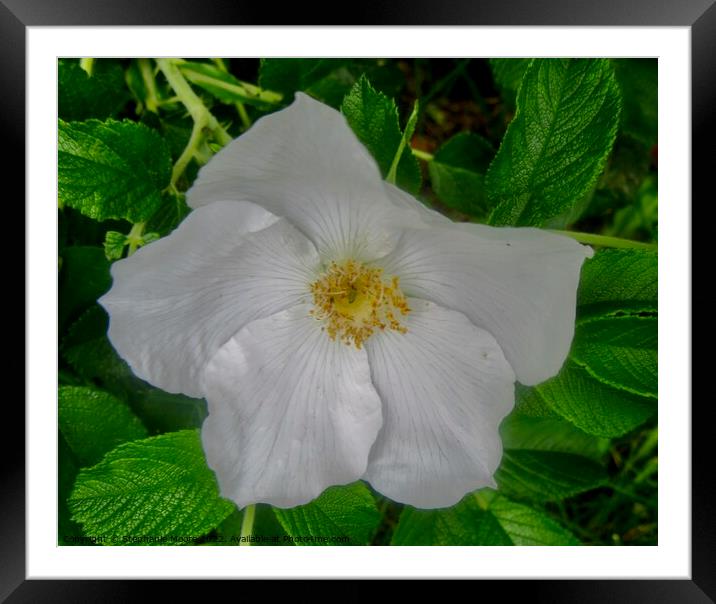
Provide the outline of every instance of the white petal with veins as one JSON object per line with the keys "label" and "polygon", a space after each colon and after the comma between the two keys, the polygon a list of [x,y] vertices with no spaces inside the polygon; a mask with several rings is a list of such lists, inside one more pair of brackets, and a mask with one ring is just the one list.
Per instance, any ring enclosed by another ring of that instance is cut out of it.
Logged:
{"label": "white petal with veins", "polygon": [[518,380],[526,385],[535,385],[557,374],[567,356],[574,333],[577,289],[582,262],[593,254],[592,249],[569,238],[532,228],[498,228],[475,224],[451,224],[442,226],[435,221],[428,229],[405,229],[397,247],[380,262],[388,273],[400,275],[400,285],[406,295],[422,298],[463,313],[476,325],[488,331],[495,337],[515,371]]}
{"label": "white petal with veins", "polygon": [[203,382],[210,413],[202,428],[202,438],[209,466],[215,471],[222,496],[233,500],[239,507],[260,502],[282,507],[291,507],[309,502],[331,485],[350,483],[360,478],[365,471],[369,452],[382,422],[380,400],[372,384],[365,351],[329,340],[317,321],[308,317],[306,307],[297,307],[250,323],[224,345],[207,366]]}
{"label": "white petal with veins", "polygon": [[464,315],[422,300],[409,299],[412,311],[405,321],[407,334],[386,331],[365,342],[374,383],[382,399],[384,424],[372,450],[365,478],[377,490],[393,500],[423,508],[447,507],[455,504],[468,492],[487,486],[496,486],[492,477],[501,459],[502,447],[498,431],[499,422],[513,409],[515,375],[493,337],[484,330],[472,325]]}
{"label": "white petal with veins", "polygon": [[351,130],[341,113],[299,92],[293,104],[281,111],[262,117],[245,133],[216,154],[209,163],[200,170],[197,180],[187,194],[189,207],[198,207],[216,200],[247,200],[257,203],[276,215],[285,217],[312,240],[323,257],[331,259],[350,258],[368,260],[384,254],[392,247],[394,231],[388,224],[391,207],[376,163]]}
{"label": "white petal with veins", "polygon": [[216,202],[192,212],[175,231],[166,237],[141,248],[135,254],[112,265],[113,287],[99,301],[110,314],[109,339],[137,376],[169,392],[179,392],[196,397],[201,397],[200,380],[205,365],[222,345],[249,321],[272,314],[306,300],[310,294],[307,288],[318,265],[318,256],[312,244],[287,222],[250,203]]}

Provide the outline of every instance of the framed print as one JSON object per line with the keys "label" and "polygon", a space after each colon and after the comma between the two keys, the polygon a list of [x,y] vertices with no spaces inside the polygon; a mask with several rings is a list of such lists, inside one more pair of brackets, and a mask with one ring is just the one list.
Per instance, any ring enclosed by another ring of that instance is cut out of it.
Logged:
{"label": "framed print", "polygon": [[[16,501],[6,512],[8,601],[42,598],[54,580],[150,578],[522,578],[506,587],[552,600],[671,597],[706,602],[712,595],[713,540],[703,405],[692,401],[691,306],[691,197],[714,153],[694,145],[710,136],[715,12],[708,2],[660,12],[644,3],[638,15],[607,8],[597,15],[553,5],[547,17],[528,6],[452,7],[434,16],[419,2],[403,21],[342,25],[266,25],[258,14],[229,13],[222,4],[145,13],[132,3],[83,14],[82,4],[4,3],[8,66],[4,73],[7,140],[19,142],[26,124],[27,312],[26,476],[7,479]],[[64,583],[69,599],[81,597],[82,583]],[[83,583],[100,594],[104,583]]]}

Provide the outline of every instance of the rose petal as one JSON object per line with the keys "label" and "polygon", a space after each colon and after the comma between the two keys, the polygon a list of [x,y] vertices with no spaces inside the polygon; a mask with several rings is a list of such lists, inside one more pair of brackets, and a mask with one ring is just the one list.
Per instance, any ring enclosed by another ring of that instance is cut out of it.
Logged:
{"label": "rose petal", "polygon": [[169,236],[140,248],[133,256],[112,264],[113,287],[99,301],[110,314],[109,339],[137,376],[167,391],[201,397],[200,380],[204,367],[221,345],[251,320],[272,314],[295,305],[310,295],[308,288],[318,263],[317,253],[310,242],[287,222],[250,203],[218,202],[193,211]]}
{"label": "rose petal", "polygon": [[405,318],[406,334],[386,330],[365,342],[374,383],[383,403],[383,427],[371,451],[366,478],[376,490],[396,501],[423,508],[447,507],[455,504],[467,493],[482,487],[495,485],[492,475],[500,463],[502,447],[498,431],[499,423],[514,405],[514,374],[493,337],[484,330],[473,325],[464,315],[422,300],[410,299],[411,313]]}
{"label": "rose petal", "polygon": [[429,229],[405,229],[395,249],[380,262],[388,273],[399,276],[401,288],[408,295],[425,299],[462,312],[476,325],[488,331],[495,337],[515,371],[519,381],[527,385],[537,384],[555,375],[565,361],[573,338],[576,308],[576,295],[582,262],[594,252],[569,238],[531,228],[497,228],[474,224],[457,224],[441,226],[435,220]]}
{"label": "rose petal", "polygon": [[384,254],[392,247],[391,230],[388,225],[391,208],[376,163],[351,130],[341,113],[299,92],[294,103],[285,109],[259,119],[252,128],[216,154],[209,163],[200,170],[197,180],[187,194],[187,203],[194,208],[219,200],[248,200],[261,205],[276,215],[285,217],[312,240],[323,257],[331,259],[346,257],[368,260]]}
{"label": "rose petal", "polygon": [[365,471],[368,454],[382,422],[380,400],[371,383],[366,352],[329,339],[316,320],[307,316],[308,308],[302,306],[250,323],[224,345],[207,366],[204,384],[210,413],[202,428],[202,438],[209,466],[216,472],[221,494],[241,506],[261,502],[280,507],[291,507],[309,502],[331,485],[350,483],[360,478]]}

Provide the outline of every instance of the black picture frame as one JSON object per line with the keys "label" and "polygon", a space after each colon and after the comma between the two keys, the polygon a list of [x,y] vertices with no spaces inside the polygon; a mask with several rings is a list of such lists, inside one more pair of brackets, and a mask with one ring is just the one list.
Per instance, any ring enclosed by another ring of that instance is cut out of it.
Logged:
{"label": "black picture frame", "polygon": [[[590,25],[629,26],[686,26],[691,28],[692,56],[692,198],[705,204],[713,198],[713,185],[707,191],[707,177],[716,166],[714,131],[716,99],[716,6],[713,0],[682,0],[678,3],[649,0],[560,0],[548,2],[521,0],[458,1],[438,3],[422,0],[351,3],[349,12],[339,5],[315,7],[300,2],[280,9],[268,3],[212,0],[191,3],[163,0],[0,0],[0,46],[3,58],[0,73],[0,121],[5,148],[12,149],[3,163],[8,174],[21,174],[25,158],[25,42],[27,26],[138,25],[340,25],[344,14],[352,14],[352,25],[473,25],[496,26],[524,25],[579,26]],[[567,602],[712,602],[716,600],[716,496],[712,472],[711,425],[707,418],[710,397],[693,398],[692,413],[692,580],[555,580],[499,582],[500,598],[526,596],[532,601]],[[146,593],[146,587],[136,581],[25,581],[25,495],[24,446],[5,437],[3,441],[2,510],[0,517],[0,602],[77,602],[81,601],[124,602]],[[6,426],[24,425],[24,410],[15,402],[6,401]],[[704,365],[710,354],[700,355],[692,353],[692,375],[709,375]],[[706,266],[708,256],[692,250],[692,275],[700,275],[699,264]],[[692,242],[708,240],[698,236],[707,221],[693,221]],[[351,590],[355,597],[370,594],[375,587],[364,583]],[[200,595],[201,585],[181,585],[183,596]],[[17,178],[18,196],[24,196],[24,182]],[[706,299],[703,292],[692,296],[692,303]]]}

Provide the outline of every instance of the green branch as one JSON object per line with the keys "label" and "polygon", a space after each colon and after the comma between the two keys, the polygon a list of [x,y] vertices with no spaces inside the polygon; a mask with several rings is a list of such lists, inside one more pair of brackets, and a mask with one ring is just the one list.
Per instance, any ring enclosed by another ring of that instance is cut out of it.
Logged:
{"label": "green branch", "polygon": [[143,235],[146,224],[145,222],[138,222],[133,225],[132,228],[127,236],[128,250],[128,256],[130,256],[144,243],[143,239]]}
{"label": "green branch", "polygon": [[171,59],[156,59],[157,63],[179,100],[186,108],[194,122],[190,138],[185,148],[173,167],[169,190],[176,190],[177,183],[192,158],[196,158],[204,163],[206,159],[200,150],[207,135],[211,135],[222,147],[232,141],[231,137],[207,108],[193,90],[177,67],[175,61]]}
{"label": "green branch", "polygon": [[146,92],[145,104],[147,109],[155,114],[158,113],[158,109],[159,103],[156,88],[155,75],[153,72],[149,59],[143,58],[138,60],[138,64],[142,79]]}
{"label": "green branch", "polygon": [[411,148],[412,154],[419,159],[429,162],[434,160],[434,155],[427,152],[419,149]]}
{"label": "green branch", "polygon": [[647,243],[614,237],[587,233],[560,230],[546,229],[549,232],[569,237],[581,243],[614,248],[629,248],[636,249],[657,250],[657,244]]}
{"label": "green branch", "polygon": [[240,546],[250,546],[251,544],[250,537],[252,533],[255,516],[255,505],[249,505],[244,509],[242,523],[240,531]]}
{"label": "green branch", "polygon": [[[251,121],[249,117],[245,107],[243,103],[237,100],[234,104],[240,119],[242,123],[243,130],[247,130],[251,125]],[[213,61],[218,68],[224,73],[228,73],[228,70],[222,58],[214,58]]]}
{"label": "green branch", "polygon": [[407,123],[397,150],[385,180],[392,184],[396,184],[398,166],[404,150],[408,142],[412,137],[416,126],[419,109],[419,102],[416,100],[412,111]]}
{"label": "green branch", "polygon": [[190,86],[172,59],[157,59],[156,62],[179,99],[185,107],[196,124],[199,124],[202,129],[207,128],[213,135],[217,142],[223,146],[229,143],[232,139],[231,137],[206,107]]}

